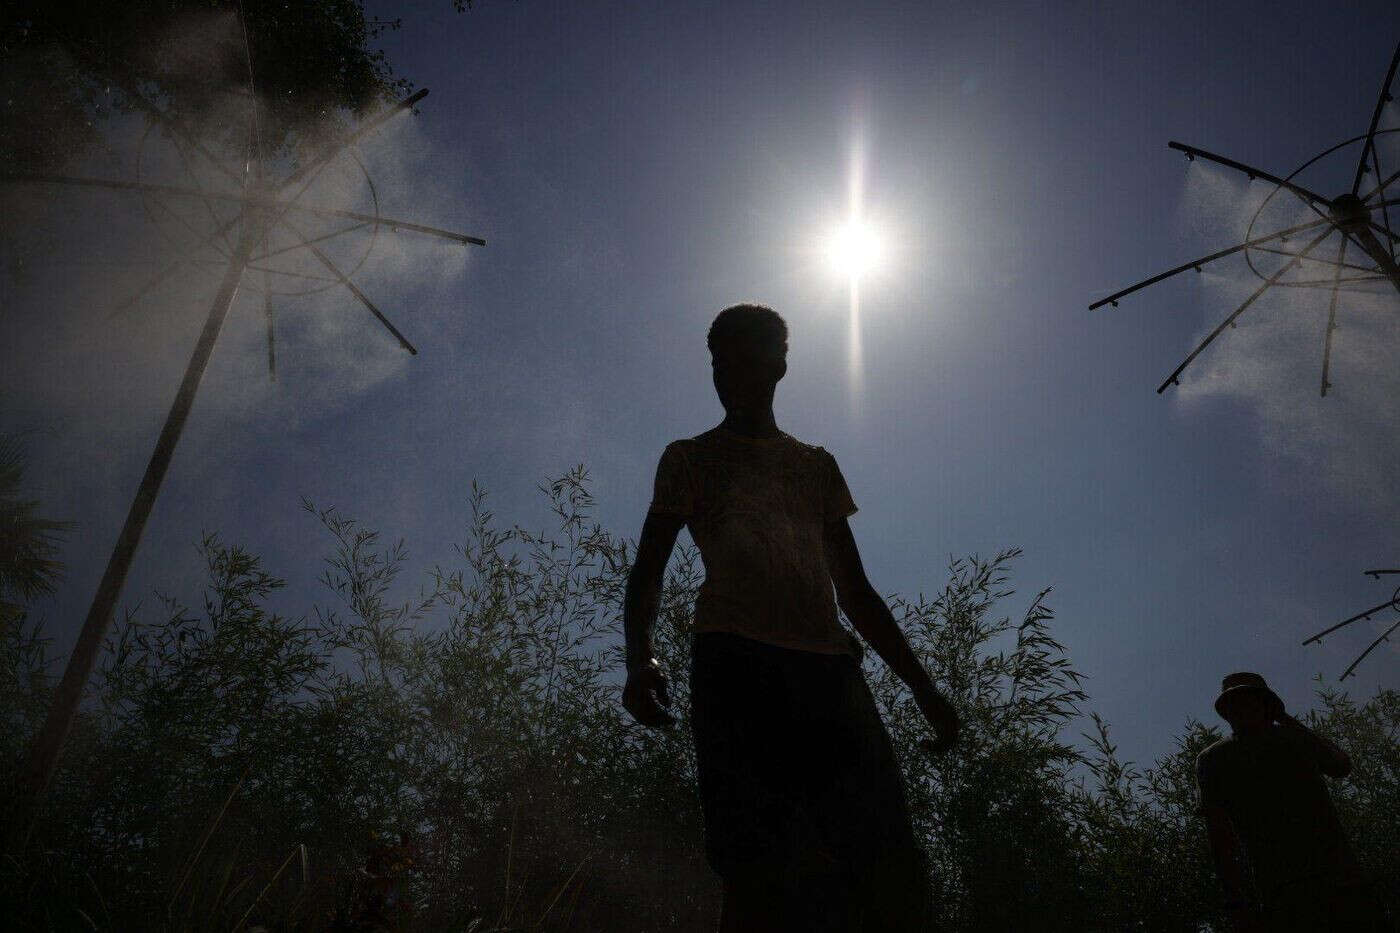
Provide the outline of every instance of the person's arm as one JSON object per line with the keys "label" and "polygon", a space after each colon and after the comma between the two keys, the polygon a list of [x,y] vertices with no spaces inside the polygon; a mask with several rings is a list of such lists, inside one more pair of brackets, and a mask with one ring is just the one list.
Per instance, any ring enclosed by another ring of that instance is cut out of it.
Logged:
{"label": "person's arm", "polygon": [[1280,727],[1299,737],[1316,757],[1322,773],[1335,778],[1344,778],[1351,772],[1352,764],[1348,754],[1330,740],[1318,734],[1287,713],[1280,704],[1275,717]]}
{"label": "person's arm", "polygon": [[1249,894],[1240,858],[1240,848],[1236,834],[1227,812],[1221,806],[1202,806],[1201,814],[1206,823],[1207,833],[1217,875],[1221,882],[1225,897],[1225,906],[1234,927],[1240,931],[1252,929],[1257,919],[1257,913]]}
{"label": "person's arm", "polygon": [[941,694],[909,645],[883,598],[876,592],[866,576],[849,523],[844,517],[827,523],[825,538],[828,566],[836,589],[838,604],[857,632],[876,652],[886,664],[910,689],[917,704],[937,733],[937,741],[924,743],[932,750],[940,750],[956,743],[960,726],[957,714]]}
{"label": "person's arm", "polygon": [[677,515],[649,513],[644,523],[635,558],[626,586],[623,618],[627,679],[623,694],[623,705],[640,724],[652,727],[670,725],[675,719],[665,710],[671,706],[667,679],[653,657],[651,630],[657,615],[665,568],[684,520]]}

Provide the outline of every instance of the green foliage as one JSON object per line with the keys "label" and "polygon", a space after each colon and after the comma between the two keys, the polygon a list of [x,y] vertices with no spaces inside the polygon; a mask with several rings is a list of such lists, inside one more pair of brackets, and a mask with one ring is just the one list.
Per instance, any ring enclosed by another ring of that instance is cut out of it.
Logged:
{"label": "green foliage", "polygon": [[0,433],[0,753],[7,764],[18,760],[23,751],[22,740],[36,729],[45,714],[49,696],[47,643],[36,620],[30,619],[28,608],[37,600],[51,594],[61,580],[63,568],[59,556],[62,535],[72,524],[41,517],[39,502],[26,497],[24,476],[27,457],[20,436]]}
{"label": "green foliage", "polygon": [[1226,929],[1218,888],[1201,821],[1196,815],[1195,758],[1221,734],[1191,719],[1176,741],[1176,749],[1149,769],[1140,770],[1119,760],[1106,723],[1094,714],[1095,735],[1086,736],[1091,750],[1084,760],[1093,780],[1080,783],[1079,811],[1083,833],[1082,855],[1099,889],[1094,892],[1099,930],[1197,931],[1207,924],[1213,929]]}
{"label": "green foliage", "polygon": [[60,580],[62,569],[58,556],[61,534],[70,527],[69,523],[47,519],[39,516],[39,503],[24,496],[25,451],[20,438],[14,435],[0,435],[0,624],[17,624],[24,605],[51,593]]}
{"label": "green foliage", "polygon": [[1350,754],[1354,769],[1345,781],[1331,782],[1332,793],[1344,826],[1356,845],[1358,858],[1380,885],[1383,897],[1394,911],[1400,912],[1400,876],[1394,869],[1395,852],[1400,849],[1400,690],[1386,689],[1361,705],[1334,687],[1324,686],[1319,676],[1317,693],[1322,706],[1308,714],[1307,724],[1331,739]]}
{"label": "green foliage", "polygon": [[[331,542],[321,581],[328,600],[303,615],[285,614],[285,586],[246,550],[210,534],[201,542],[208,582],[192,606],[167,596],[129,610],[117,628],[28,853],[0,866],[2,909],[25,929],[202,929],[711,930],[718,911],[717,884],[705,865],[689,735],[686,674],[692,607],[703,571],[692,547],[679,550],[666,577],[655,648],[672,679],[677,727],[654,733],[634,725],[619,706],[621,600],[634,546],[593,524],[585,472],[580,468],[542,488],[552,516],[545,531],[499,524],[474,486],[465,538],[450,565],[435,567],[418,590],[405,589],[406,550],[336,510],[305,505]],[[1011,614],[1010,570],[1018,551],[955,562],[935,599],[893,600],[912,646],[966,718],[963,744],[934,759],[917,750],[928,729],[904,686],[871,657],[865,670],[897,746],[940,908],[951,930],[1220,930],[1218,895],[1194,807],[1193,757],[1216,733],[1190,722],[1173,752],[1143,771],[1120,762],[1104,722],[1083,742],[1069,740],[1088,698],[1052,627],[1045,591]],[[1324,690],[1311,723],[1351,750],[1358,769],[1333,790],[1364,861],[1381,878],[1400,833],[1399,696],[1389,690],[1363,704]],[[37,631],[13,626],[3,629],[0,681],[12,769],[19,744],[36,727],[49,687]]]}
{"label": "green foliage", "polygon": [[917,742],[928,730],[906,687],[882,665],[869,663],[867,672],[901,757],[918,828],[930,842],[930,859],[942,914],[958,929],[1058,928],[1044,918],[1059,917],[1064,929],[1083,929],[1075,895],[1080,886],[1071,838],[1073,827],[1067,776],[1076,754],[1059,740],[1059,731],[1073,716],[1084,697],[1079,677],[1048,630],[1053,614],[1038,593],[1017,622],[993,614],[1013,593],[1007,589],[1009,565],[1021,552],[1010,549],[991,558],[953,561],[945,587],[934,600],[894,598],[892,607],[915,652],[964,718],[964,739],[951,753],[931,759],[919,753]]}

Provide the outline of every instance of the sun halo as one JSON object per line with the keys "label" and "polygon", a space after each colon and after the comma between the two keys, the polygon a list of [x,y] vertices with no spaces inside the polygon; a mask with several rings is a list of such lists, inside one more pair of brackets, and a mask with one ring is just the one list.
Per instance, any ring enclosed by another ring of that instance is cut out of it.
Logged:
{"label": "sun halo", "polygon": [[826,254],[828,262],[833,270],[844,277],[857,279],[871,271],[879,264],[883,251],[883,244],[879,235],[868,223],[857,218],[850,220],[834,229],[828,236],[826,243]]}

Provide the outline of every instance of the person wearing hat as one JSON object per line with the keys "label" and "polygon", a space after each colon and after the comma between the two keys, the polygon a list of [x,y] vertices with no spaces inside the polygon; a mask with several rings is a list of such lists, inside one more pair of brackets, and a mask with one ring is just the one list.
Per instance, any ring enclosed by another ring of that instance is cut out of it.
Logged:
{"label": "person wearing hat", "polygon": [[[1288,714],[1281,700],[1258,673],[1238,672],[1225,677],[1214,708],[1230,725],[1232,734],[1212,744],[1197,757],[1196,768],[1200,807],[1233,926],[1239,931],[1392,931],[1362,872],[1334,808],[1324,776],[1341,779],[1350,774],[1351,762],[1347,753]],[[1253,874],[1253,892],[1246,882],[1245,862]]]}

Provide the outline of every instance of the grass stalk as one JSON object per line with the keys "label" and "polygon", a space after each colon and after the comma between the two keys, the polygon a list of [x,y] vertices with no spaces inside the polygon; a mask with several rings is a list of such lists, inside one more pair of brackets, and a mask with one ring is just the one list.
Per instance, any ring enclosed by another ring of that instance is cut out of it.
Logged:
{"label": "grass stalk", "polygon": [[222,820],[230,804],[246,780],[249,768],[245,768],[244,772],[227,795],[218,811],[204,831],[193,853],[186,863],[183,874],[171,895],[167,908],[167,916],[172,915],[175,903],[201,857],[208,842]]}
{"label": "grass stalk", "polygon": [[537,922],[537,925],[542,927],[556,904],[588,860],[584,858],[558,889]]}
{"label": "grass stalk", "polygon": [[298,845],[287,857],[275,873],[268,881],[255,899],[232,929],[234,933],[243,927],[254,910],[285,871],[299,851],[304,851],[304,845]]}

